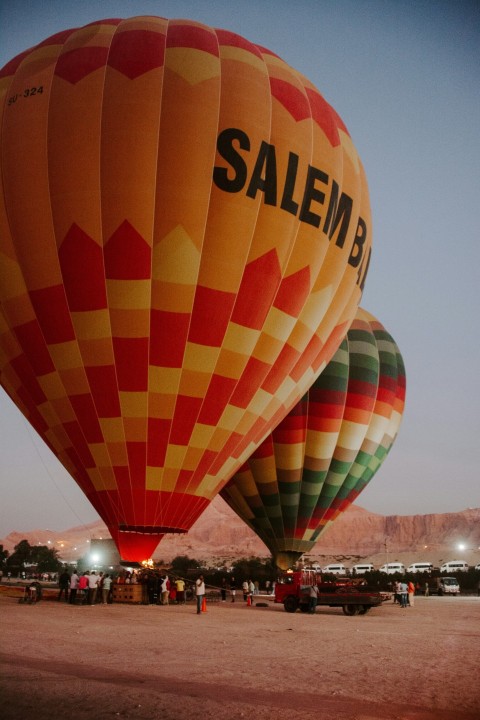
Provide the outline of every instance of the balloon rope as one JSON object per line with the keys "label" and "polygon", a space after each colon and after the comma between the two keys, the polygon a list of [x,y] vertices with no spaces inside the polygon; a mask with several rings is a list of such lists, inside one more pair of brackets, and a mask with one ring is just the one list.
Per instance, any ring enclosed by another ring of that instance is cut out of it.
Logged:
{"label": "balloon rope", "polygon": [[55,488],[62,498],[65,503],[78,520],[80,525],[84,528],[87,533],[90,534],[87,526],[80,517],[73,506],[70,503],[55,480],[44,460],[35,440],[35,437],[30,424],[22,414],[21,415],[22,421],[26,427],[29,437],[35,450],[46,473],[52,482]]}

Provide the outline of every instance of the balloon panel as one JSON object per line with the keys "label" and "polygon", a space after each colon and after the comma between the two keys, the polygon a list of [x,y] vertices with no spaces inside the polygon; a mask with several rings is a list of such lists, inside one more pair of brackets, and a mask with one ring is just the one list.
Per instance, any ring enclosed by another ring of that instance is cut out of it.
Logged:
{"label": "balloon panel", "polygon": [[1,124],[0,148],[1,384],[74,478],[132,559],[165,532],[187,530],[222,486],[309,387],[336,350],[355,315],[368,267],[371,237],[368,195],[363,168],[343,122],[311,83],[275,55],[238,36],[191,21],[141,17],[125,20],[107,20],[57,34],[9,62],[0,72]]}
{"label": "balloon panel", "polygon": [[277,563],[287,568],[303,553],[311,550],[321,533],[354,501],[382,464],[397,434],[403,411],[405,395],[405,372],[402,357],[393,339],[380,323],[366,311],[359,309],[345,339],[326,368],[314,382],[306,395],[279,424],[239,470],[221,492],[222,496],[259,536],[271,551]]}

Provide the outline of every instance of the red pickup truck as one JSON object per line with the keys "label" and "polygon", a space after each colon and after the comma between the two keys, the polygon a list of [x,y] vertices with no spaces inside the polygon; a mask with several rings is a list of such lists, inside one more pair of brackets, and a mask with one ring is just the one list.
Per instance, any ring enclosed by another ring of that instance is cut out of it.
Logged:
{"label": "red pickup truck", "polygon": [[380,592],[370,590],[363,579],[339,578],[331,582],[323,582],[321,574],[314,571],[304,570],[300,571],[288,571],[281,576],[275,586],[275,603],[283,603],[286,612],[295,612],[299,607],[302,612],[309,612],[310,594],[310,586],[316,584],[318,588],[317,605],[341,607],[345,615],[365,614],[373,607],[380,606],[384,599]]}

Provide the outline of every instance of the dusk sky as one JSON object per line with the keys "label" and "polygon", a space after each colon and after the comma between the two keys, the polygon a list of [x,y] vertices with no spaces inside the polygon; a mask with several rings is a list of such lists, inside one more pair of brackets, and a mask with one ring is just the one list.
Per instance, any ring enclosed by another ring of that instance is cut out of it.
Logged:
{"label": "dusk sky", "polygon": [[[374,513],[403,515],[452,512],[480,506],[478,471],[480,463],[479,379],[480,359],[479,323],[480,288],[480,3],[457,0],[237,0],[113,1],[4,0],[0,5],[0,66],[28,47],[61,30],[104,18],[146,15],[191,19],[234,31],[271,50],[310,79],[343,119],[363,162],[369,186],[373,220],[373,255],[361,305],[380,320],[397,342],[405,362],[407,378],[406,410],[397,440],[384,464],[356,503]],[[77,486],[0,389],[0,535],[39,528],[59,530],[91,522],[99,518]]]}

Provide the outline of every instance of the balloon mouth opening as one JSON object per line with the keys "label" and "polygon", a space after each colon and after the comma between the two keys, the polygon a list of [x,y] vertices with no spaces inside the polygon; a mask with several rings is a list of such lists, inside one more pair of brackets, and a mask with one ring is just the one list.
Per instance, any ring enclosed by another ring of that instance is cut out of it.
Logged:
{"label": "balloon mouth opening", "polygon": [[127,533],[148,534],[156,535],[170,533],[184,533],[186,532],[184,528],[180,528],[168,526],[147,526],[125,525],[119,525],[119,531],[123,533]]}

